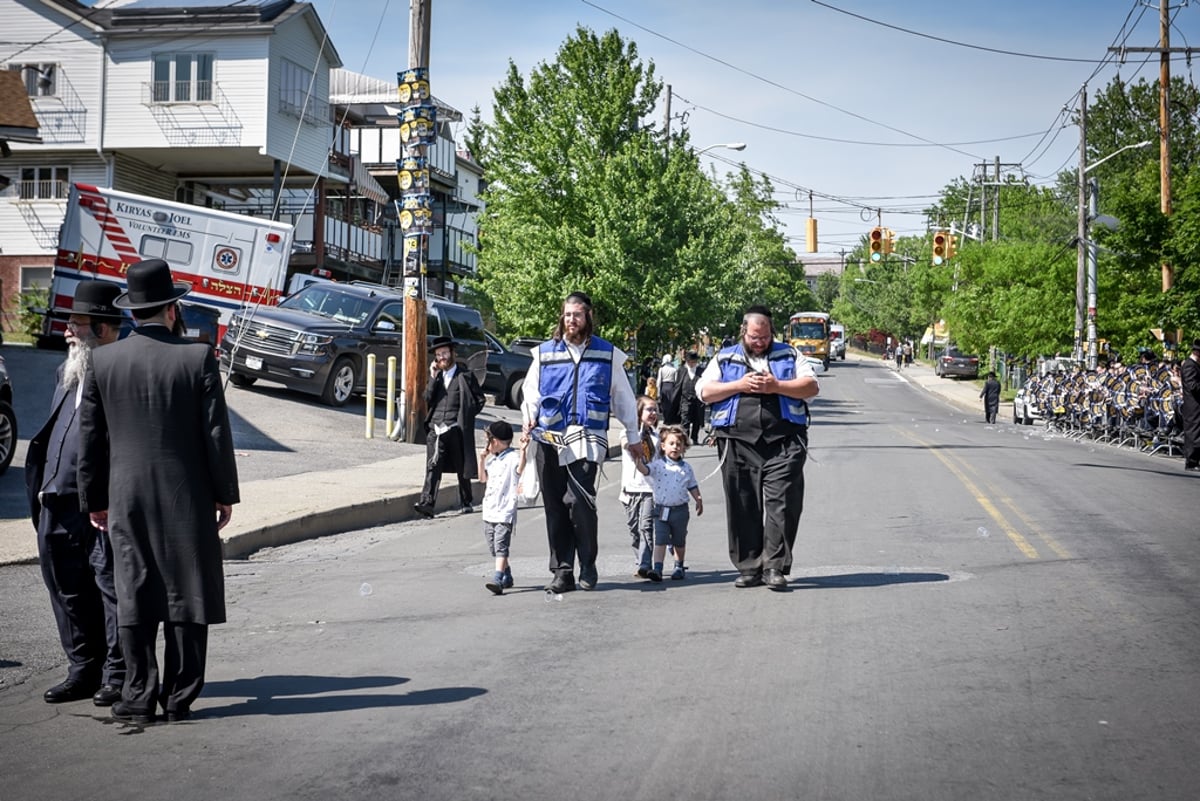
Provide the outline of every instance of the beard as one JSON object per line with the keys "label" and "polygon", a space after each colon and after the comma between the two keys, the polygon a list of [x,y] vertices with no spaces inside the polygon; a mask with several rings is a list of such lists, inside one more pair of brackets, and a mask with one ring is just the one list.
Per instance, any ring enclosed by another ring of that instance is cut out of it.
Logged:
{"label": "beard", "polygon": [[748,342],[743,341],[743,348],[748,355],[752,357],[757,358],[766,356],[770,348],[770,343],[760,348],[756,348]]}
{"label": "beard", "polygon": [[69,390],[76,388],[84,379],[92,367],[92,353],[96,340],[94,336],[89,336],[85,338],[79,338],[71,344],[63,370],[63,386]]}

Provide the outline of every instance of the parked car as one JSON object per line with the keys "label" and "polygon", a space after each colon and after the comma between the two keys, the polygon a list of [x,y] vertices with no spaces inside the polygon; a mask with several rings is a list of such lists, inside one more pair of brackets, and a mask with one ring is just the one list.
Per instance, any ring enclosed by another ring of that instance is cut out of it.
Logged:
{"label": "parked car", "polygon": [[1013,420],[1014,424],[1032,425],[1035,419],[1041,419],[1042,415],[1036,406],[1029,383],[1019,389],[1013,401]]}
{"label": "parked car", "polygon": [[9,466],[14,456],[18,440],[17,420],[13,408],[13,392],[4,359],[0,355],[0,474],[4,473]]}
{"label": "parked car", "polygon": [[513,409],[519,409],[523,394],[523,383],[532,361],[532,355],[511,350],[498,341],[492,334],[484,332],[488,344],[487,373],[483,386],[485,393],[496,395],[497,401]]}
{"label": "parked car", "polygon": [[847,345],[845,335],[845,328],[843,324],[833,323],[830,326],[830,359],[836,358],[842,360],[846,360],[846,349]]}
{"label": "parked car", "polygon": [[509,349],[516,352],[529,354],[545,340],[534,337],[519,337],[512,340],[509,345]]}
{"label": "parked car", "polygon": [[955,346],[949,346],[937,355],[935,363],[935,373],[940,377],[954,377],[977,378],[979,369],[979,357],[961,353]]}
{"label": "parked car", "polygon": [[[235,386],[248,387],[261,378],[283,384],[289,388],[320,396],[325,404],[343,406],[353,394],[365,392],[367,355],[376,355],[376,387],[381,393],[386,386],[388,356],[394,356],[403,364],[404,296],[399,288],[361,282],[342,283],[323,280],[309,284],[274,307],[254,307],[234,313],[221,343],[221,364]],[[443,335],[454,338],[457,356],[482,384],[486,375],[488,351],[481,315],[475,309],[438,298],[426,299],[428,339]]]}

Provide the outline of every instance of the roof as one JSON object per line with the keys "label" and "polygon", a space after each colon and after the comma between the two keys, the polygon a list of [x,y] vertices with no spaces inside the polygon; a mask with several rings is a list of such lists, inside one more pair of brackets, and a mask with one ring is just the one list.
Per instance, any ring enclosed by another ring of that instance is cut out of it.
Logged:
{"label": "roof", "polygon": [[13,70],[0,70],[0,141],[13,141],[40,144],[39,124],[30,102],[23,77],[20,72]]}
{"label": "roof", "polygon": [[[398,113],[401,107],[399,96],[398,81],[378,78],[343,69],[330,70],[330,102],[337,105],[378,104],[394,108],[394,113]],[[437,108],[439,121],[462,121],[462,112],[433,96],[433,103]]]}

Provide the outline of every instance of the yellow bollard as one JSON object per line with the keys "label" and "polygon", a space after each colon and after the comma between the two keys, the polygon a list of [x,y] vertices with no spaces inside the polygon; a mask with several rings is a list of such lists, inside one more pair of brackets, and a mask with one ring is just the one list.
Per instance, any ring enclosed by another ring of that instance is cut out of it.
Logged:
{"label": "yellow bollard", "polygon": [[367,358],[366,397],[366,420],[365,439],[372,439],[374,430],[374,416],[375,394],[376,376],[375,378],[376,356],[374,353],[368,353]]}
{"label": "yellow bollard", "polygon": [[397,363],[397,358],[394,356],[389,356],[387,360],[387,380],[385,404],[386,402],[385,431],[390,435],[393,428],[393,423],[395,403]]}

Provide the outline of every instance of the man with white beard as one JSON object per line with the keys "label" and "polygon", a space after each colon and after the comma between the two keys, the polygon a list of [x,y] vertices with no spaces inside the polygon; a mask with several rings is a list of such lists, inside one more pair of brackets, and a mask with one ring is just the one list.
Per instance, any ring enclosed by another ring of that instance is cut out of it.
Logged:
{"label": "man with white beard", "polygon": [[79,440],[79,406],[83,381],[91,366],[92,349],[117,341],[120,331],[121,313],[112,302],[122,291],[120,285],[98,280],[84,280],[77,285],[71,306],[54,308],[53,313],[69,315],[65,337],[69,348],[67,359],[60,367],[48,421],[30,441],[26,462],[26,480],[33,522],[37,530],[40,564],[68,664],[68,678],[44,693],[46,703],[60,703],[91,698],[96,706],[110,706],[120,698],[126,667],[119,647],[112,547],[107,534],[91,526],[88,515],[81,511],[76,472]]}

